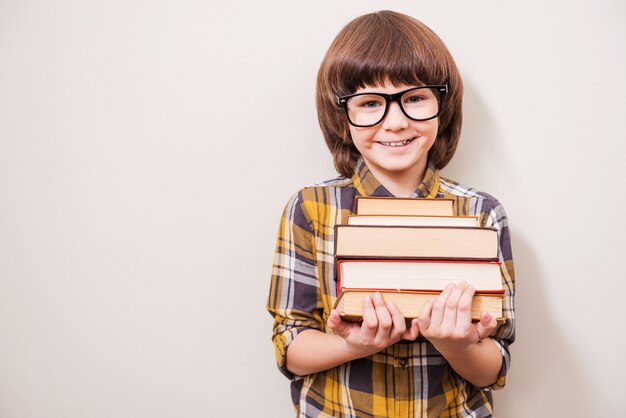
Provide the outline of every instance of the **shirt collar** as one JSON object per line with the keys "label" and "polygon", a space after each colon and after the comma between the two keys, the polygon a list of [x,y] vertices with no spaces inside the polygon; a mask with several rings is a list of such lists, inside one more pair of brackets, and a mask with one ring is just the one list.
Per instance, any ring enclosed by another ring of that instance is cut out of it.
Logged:
{"label": "shirt collar", "polygon": [[[374,176],[365,163],[362,158],[359,158],[356,163],[355,171],[352,177],[353,182],[360,195],[368,196],[393,197],[392,193],[387,190]],[[425,172],[423,180],[411,197],[432,198],[436,198],[439,187],[439,171],[435,168],[433,164],[429,162]]]}

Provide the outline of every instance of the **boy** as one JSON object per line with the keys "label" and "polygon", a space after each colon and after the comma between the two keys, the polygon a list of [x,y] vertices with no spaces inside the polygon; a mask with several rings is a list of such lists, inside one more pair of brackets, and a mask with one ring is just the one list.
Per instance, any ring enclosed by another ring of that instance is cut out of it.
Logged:
{"label": "boy", "polygon": [[[319,122],[341,177],[302,189],[287,203],[280,226],[268,306],[274,318],[274,341],[279,369],[291,379],[292,399],[299,417],[438,416],[492,416],[492,399],[489,390],[503,387],[510,360],[508,345],[514,341],[514,284],[512,256],[505,211],[495,198],[439,176],[439,171],[452,159],[461,130],[462,82],[455,65],[443,42],[426,26],[407,16],[387,10],[359,17],[343,28],[331,45],[318,73],[317,102]],[[475,324],[468,315],[474,290],[464,283],[450,285],[407,326],[396,305],[385,302],[379,294],[363,301],[363,323],[343,322],[332,306],[335,299],[333,252],[333,227],[354,212],[355,196],[404,196],[454,199],[456,215],[479,215],[481,225],[498,229],[499,253],[505,297],[505,324],[497,328],[495,319],[484,312]]]}

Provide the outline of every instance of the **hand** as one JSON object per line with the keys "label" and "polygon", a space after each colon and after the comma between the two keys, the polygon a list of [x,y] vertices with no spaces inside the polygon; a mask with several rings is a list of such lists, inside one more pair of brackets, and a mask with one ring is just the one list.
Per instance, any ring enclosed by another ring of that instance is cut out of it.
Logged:
{"label": "hand", "polygon": [[405,319],[400,311],[393,302],[385,302],[381,294],[377,291],[372,298],[367,297],[363,301],[363,321],[358,323],[343,321],[336,310],[332,310],[327,322],[328,327],[336,334],[345,340],[354,358],[364,357],[380,351],[402,339],[415,340],[419,334],[419,327],[416,318],[411,322],[411,326],[407,330]]}
{"label": "hand", "polygon": [[497,322],[493,316],[486,312],[481,312],[480,321],[472,324],[471,313],[471,305],[475,290],[466,283],[462,281],[459,285],[449,284],[438,296],[426,304],[419,316],[419,328],[423,336],[429,340],[444,356],[449,353],[457,354],[470,348],[474,344],[487,337],[496,328]]}

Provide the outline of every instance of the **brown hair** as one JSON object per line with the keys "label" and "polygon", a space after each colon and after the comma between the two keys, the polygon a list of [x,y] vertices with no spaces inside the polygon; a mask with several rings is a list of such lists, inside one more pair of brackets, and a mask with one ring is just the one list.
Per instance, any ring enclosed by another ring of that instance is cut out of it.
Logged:
{"label": "brown hair", "polygon": [[358,17],[347,24],[340,32],[331,45],[318,71],[316,98],[319,123],[338,172],[347,177],[352,176],[359,154],[350,137],[348,123],[343,110],[337,103],[337,97],[353,93],[366,85],[375,86],[389,82],[395,85],[432,85],[447,84],[450,92],[443,98],[443,105],[439,118],[439,127],[437,139],[429,152],[429,160],[438,168],[445,167],[454,154],[461,131],[463,85],[454,61],[442,40],[427,26],[415,19],[403,14],[391,11],[380,11]]}

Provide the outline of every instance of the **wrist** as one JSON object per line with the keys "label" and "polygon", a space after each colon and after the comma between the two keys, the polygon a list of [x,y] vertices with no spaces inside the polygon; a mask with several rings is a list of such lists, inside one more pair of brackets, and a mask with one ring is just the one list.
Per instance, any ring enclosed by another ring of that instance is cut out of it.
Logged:
{"label": "wrist", "polygon": [[372,354],[371,348],[366,346],[353,343],[343,338],[338,336],[342,341],[342,352],[345,353],[346,361],[350,361],[361,358],[366,357]]}
{"label": "wrist", "polygon": [[444,342],[433,343],[433,345],[446,359],[453,358],[457,358],[469,356],[477,348],[481,341],[479,341],[468,343],[459,343],[461,342],[453,343],[444,341]]}

